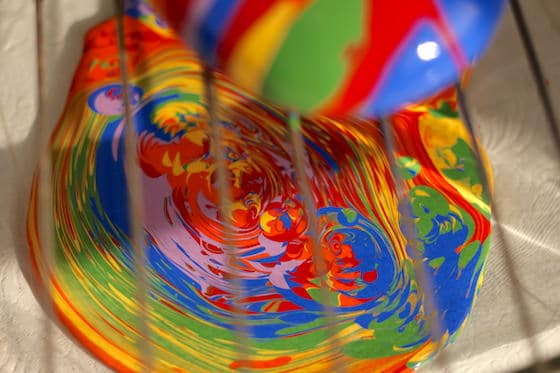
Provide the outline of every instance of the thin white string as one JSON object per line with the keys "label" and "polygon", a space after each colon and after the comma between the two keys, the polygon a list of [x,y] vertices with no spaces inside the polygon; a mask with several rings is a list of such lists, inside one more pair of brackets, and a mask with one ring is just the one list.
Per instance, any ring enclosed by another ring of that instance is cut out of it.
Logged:
{"label": "thin white string", "polygon": [[423,305],[425,313],[424,318],[433,342],[436,344],[435,353],[435,363],[445,371],[450,372],[447,354],[444,349],[445,343],[442,339],[446,329],[439,317],[442,313],[436,298],[435,291],[435,285],[432,281],[428,273],[425,264],[425,258],[422,253],[420,240],[418,236],[412,213],[410,194],[396,164],[395,159],[397,152],[391,124],[389,119],[382,119],[381,124],[389,164],[397,198],[398,207],[402,220],[401,229],[411,250],[414,271],[418,285],[419,298],[423,299]]}
{"label": "thin white string", "polygon": [[39,238],[43,260],[40,271],[46,293],[43,302],[46,311],[41,332],[43,337],[42,352],[43,366],[46,372],[55,372],[53,331],[54,305],[53,299],[54,291],[52,280],[55,274],[55,241],[52,174],[52,151],[50,147],[50,139],[49,126],[46,120],[46,92],[44,71],[45,67],[44,42],[44,0],[35,0],[36,41],[37,81],[37,120],[36,124],[38,160],[37,199],[37,222],[39,234]]}
{"label": "thin white string", "polygon": [[[233,310],[233,323],[238,351],[240,361],[248,361],[250,356],[250,340],[247,329],[248,325],[245,315],[239,304],[246,294],[242,281],[242,269],[237,267],[236,259],[239,254],[238,248],[234,244],[234,238],[233,223],[231,219],[232,213],[232,194],[229,179],[229,172],[226,160],[226,150],[223,129],[219,117],[219,110],[216,93],[216,81],[212,70],[206,66],[203,73],[204,86],[210,124],[211,136],[211,153],[216,166],[216,177],[218,200],[218,214],[221,214],[221,220],[223,227],[224,255],[225,266],[232,275],[230,286],[233,290],[232,306]],[[242,371],[247,367],[241,366]]]}
{"label": "thin white string", "polygon": [[304,138],[301,125],[301,117],[299,113],[291,110],[288,114],[288,127],[290,140],[293,150],[293,159],[295,167],[295,172],[297,184],[302,197],[303,204],[308,222],[308,233],[311,237],[312,253],[312,259],[320,280],[319,296],[319,300],[322,305],[322,309],[325,315],[326,331],[330,341],[337,353],[333,359],[330,372],[343,372],[345,369],[336,357],[340,348],[340,343],[336,335],[336,314],[331,303],[329,295],[328,270],[326,261],[322,253],[319,220],[317,214],[317,208],[313,196],[310,182],[306,171],[311,168],[309,157],[306,151]]}
{"label": "thin white string", "polygon": [[130,233],[130,242],[133,251],[134,273],[136,284],[136,302],[138,309],[137,318],[138,328],[137,343],[142,372],[153,372],[154,364],[154,353],[151,344],[151,333],[149,321],[150,312],[149,299],[150,289],[145,248],[144,223],[144,204],[142,184],[142,177],[139,165],[137,150],[137,138],[134,120],[132,113],[129,94],[130,90],[125,39],[124,6],[124,0],[115,0],[120,66],[120,73],[122,85],[122,95],[124,106],[125,136],[125,174],[128,191],[128,218]]}

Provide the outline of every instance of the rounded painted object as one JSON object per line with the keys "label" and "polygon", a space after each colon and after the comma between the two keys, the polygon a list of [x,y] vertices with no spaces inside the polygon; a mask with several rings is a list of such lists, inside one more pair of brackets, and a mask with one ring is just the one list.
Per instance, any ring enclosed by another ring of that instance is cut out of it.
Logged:
{"label": "rounded painted object", "polygon": [[[202,67],[192,51],[151,15],[149,8],[137,7],[125,19],[131,98],[131,116],[137,135],[138,171],[142,185],[148,294],[149,342],[156,372],[184,372],[197,373],[239,371],[279,372],[331,372],[335,363],[350,372],[408,372],[434,355],[438,348],[454,340],[465,323],[480,284],[490,242],[490,208],[467,131],[459,118],[453,93],[397,113],[391,121],[400,172],[404,173],[419,240],[413,248],[401,231],[402,217],[380,126],[375,120],[303,117],[303,134],[309,159],[307,173],[317,211],[317,230],[310,229],[311,213],[305,209],[296,180],[285,110],[262,102],[218,74],[215,89],[222,106],[219,112],[227,158],[232,204],[226,220],[232,222],[228,240],[225,236],[212,148],[211,130],[203,90]],[[86,36],[84,52],[64,112],[52,138],[53,163],[52,216],[56,254],[47,268],[37,197],[44,191],[35,183],[29,208],[28,237],[37,281],[47,288],[58,318],[85,348],[117,372],[142,372],[139,337],[137,290],[131,238],[125,159],[122,85],[111,61],[118,57],[114,21],[95,26]],[[423,264],[434,288],[438,309],[429,309],[413,268]],[[313,247],[318,242],[328,281],[324,285]],[[236,316],[242,313],[248,338],[240,338]],[[442,335],[434,335],[426,320],[438,320]],[[418,264],[414,249],[421,249],[425,260]],[[324,311],[330,305],[334,316]]]}
{"label": "rounded painted object", "polygon": [[198,52],[205,63],[219,69],[244,88],[275,104],[303,111],[331,115],[352,115],[372,118],[388,114],[405,105],[431,96],[460,79],[461,74],[478,60],[491,39],[505,4],[504,0],[282,0],[152,0],[169,22]]}

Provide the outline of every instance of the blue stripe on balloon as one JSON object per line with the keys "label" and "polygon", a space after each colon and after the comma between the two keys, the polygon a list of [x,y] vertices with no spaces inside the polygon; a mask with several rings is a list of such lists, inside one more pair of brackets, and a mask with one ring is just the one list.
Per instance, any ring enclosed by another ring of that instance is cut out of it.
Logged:
{"label": "blue stripe on balloon", "polygon": [[238,1],[226,0],[215,0],[213,5],[209,8],[208,12],[198,26],[198,28],[195,32],[199,39],[195,40],[196,48],[200,53],[203,60],[211,64],[216,64],[216,51],[224,33],[235,14],[235,10],[239,3]]}
{"label": "blue stripe on balloon", "polygon": [[[390,114],[395,107],[400,107],[406,104],[405,99],[409,99],[410,103],[425,99],[426,92],[437,93],[444,87],[451,85],[460,78],[457,66],[450,53],[434,28],[429,22],[423,22],[404,45],[400,53],[394,56],[391,68],[386,73],[380,87],[368,97],[362,107],[361,114],[367,117],[378,117]],[[439,55],[435,58],[428,61],[421,59],[416,46],[431,42],[435,42],[440,46]],[[405,93],[401,87],[409,87]],[[416,83],[411,86],[410,81]]]}
{"label": "blue stripe on balloon", "polygon": [[495,26],[500,19],[506,5],[506,0],[439,0],[438,3],[449,24],[452,24],[460,44],[461,44],[469,62],[473,63],[477,61],[489,44],[494,34]]}

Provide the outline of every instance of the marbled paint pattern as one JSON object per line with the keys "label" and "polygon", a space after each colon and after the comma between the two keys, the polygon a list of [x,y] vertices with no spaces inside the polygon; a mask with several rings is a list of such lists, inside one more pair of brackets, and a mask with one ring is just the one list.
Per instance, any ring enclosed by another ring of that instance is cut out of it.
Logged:
{"label": "marbled paint pattern", "polygon": [[[158,371],[215,372],[246,367],[263,371],[326,371],[335,358],[351,371],[408,371],[432,356],[434,348],[427,324],[423,298],[413,268],[411,247],[399,229],[401,217],[381,132],[377,122],[319,117],[304,119],[304,134],[311,166],[307,171],[318,210],[321,249],[327,264],[328,299],[323,299],[311,248],[308,220],[296,183],[287,133],[286,113],[251,96],[220,76],[217,85],[233,202],[234,250],[223,242],[223,228],[217,206],[215,163],[211,155],[207,112],[202,92],[201,66],[190,51],[145,6],[129,10],[125,23],[133,115],[138,136],[138,151],[143,185],[149,284],[149,320]],[[35,206],[40,185],[34,184],[29,211],[28,236],[38,281],[53,286],[53,300],[59,319],[82,344],[108,365],[120,371],[139,371],[137,313],[124,168],[123,106],[114,20],[93,28],[85,37],[85,50],[73,82],[65,110],[52,138],[53,172],[53,212],[56,241],[55,269],[46,274]],[[411,107],[392,117],[399,167],[409,192],[425,266],[434,284],[439,311],[436,315],[444,327],[443,340],[452,341],[464,323],[479,287],[489,244],[490,211],[465,128],[458,117],[453,91],[420,105]],[[249,358],[240,360],[238,337],[232,322],[235,307],[243,311],[250,335]],[[337,310],[333,326],[326,327],[325,304]],[[241,276],[242,291],[232,287],[232,276]]]}

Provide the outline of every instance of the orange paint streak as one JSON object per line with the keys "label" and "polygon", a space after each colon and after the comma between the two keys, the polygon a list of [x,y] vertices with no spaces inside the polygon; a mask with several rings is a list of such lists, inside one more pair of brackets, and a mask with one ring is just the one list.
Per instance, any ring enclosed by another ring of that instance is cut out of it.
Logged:
{"label": "orange paint streak", "polygon": [[264,369],[277,368],[286,365],[292,361],[291,357],[287,356],[277,358],[268,360],[262,360],[258,361],[254,360],[241,360],[235,361],[230,364],[230,368],[233,369],[249,368],[250,369]]}

